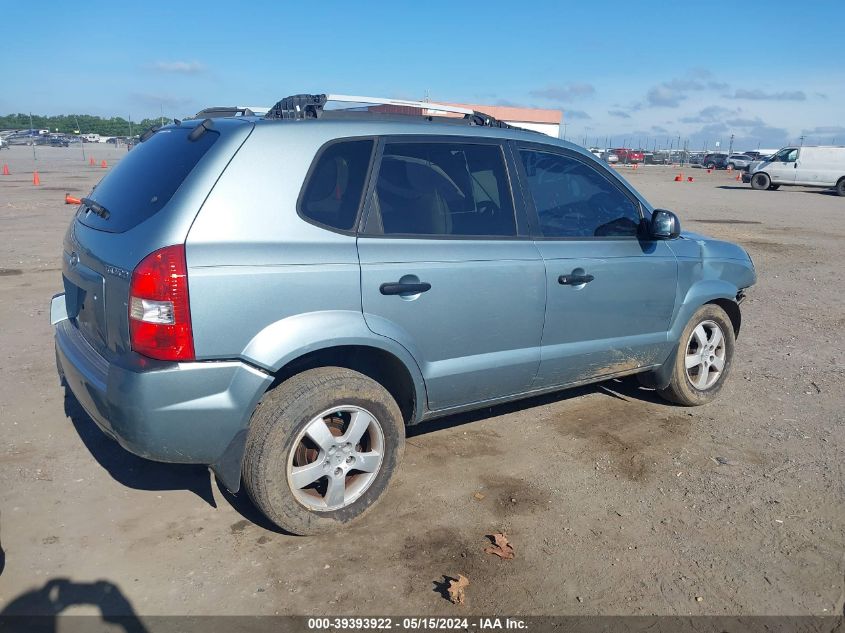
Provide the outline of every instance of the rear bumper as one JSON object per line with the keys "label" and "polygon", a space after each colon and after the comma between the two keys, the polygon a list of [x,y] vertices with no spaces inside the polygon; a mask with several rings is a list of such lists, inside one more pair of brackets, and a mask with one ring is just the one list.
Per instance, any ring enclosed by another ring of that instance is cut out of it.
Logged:
{"label": "rear bumper", "polygon": [[55,325],[55,344],[58,370],[78,401],[101,429],[132,453],[156,461],[210,465],[230,489],[237,490],[244,444],[251,413],[272,381],[271,376],[239,361],[171,363],[152,361],[136,354],[130,354],[116,362],[110,362],[94,350],[71,321],[64,318]]}

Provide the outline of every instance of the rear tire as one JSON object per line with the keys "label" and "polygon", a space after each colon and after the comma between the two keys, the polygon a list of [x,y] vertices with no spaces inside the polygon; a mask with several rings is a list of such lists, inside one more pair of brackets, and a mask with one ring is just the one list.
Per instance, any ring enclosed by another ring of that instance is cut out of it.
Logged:
{"label": "rear tire", "polygon": [[244,484],[253,502],[276,525],[294,534],[310,535],[342,528],[361,519],[385,493],[403,453],[405,429],[403,417],[395,400],[382,385],[362,374],[345,368],[324,367],[306,371],[294,376],[267,393],[253,415],[247,439],[243,471]]}
{"label": "rear tire", "polygon": [[845,178],[841,178],[838,182],[836,186],[836,193],[840,196],[845,197]]}
{"label": "rear tire", "polygon": [[730,372],[735,346],[735,336],[732,323],[724,310],[716,304],[705,304],[696,311],[681,334],[669,385],[657,391],[664,399],[686,406],[696,406],[705,404],[713,400],[721,389]]}
{"label": "rear tire", "polygon": [[765,190],[769,188],[771,184],[771,181],[768,175],[764,173],[755,173],[751,178],[751,185],[753,189],[758,190]]}

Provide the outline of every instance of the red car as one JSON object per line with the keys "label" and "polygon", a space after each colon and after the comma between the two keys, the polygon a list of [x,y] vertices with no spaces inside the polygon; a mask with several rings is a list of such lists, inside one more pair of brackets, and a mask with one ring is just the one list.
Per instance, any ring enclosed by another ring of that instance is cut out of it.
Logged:
{"label": "red car", "polygon": [[644,161],[644,155],[642,151],[623,148],[618,148],[613,150],[613,153],[619,158],[619,163],[623,163],[627,164],[632,163],[640,163]]}

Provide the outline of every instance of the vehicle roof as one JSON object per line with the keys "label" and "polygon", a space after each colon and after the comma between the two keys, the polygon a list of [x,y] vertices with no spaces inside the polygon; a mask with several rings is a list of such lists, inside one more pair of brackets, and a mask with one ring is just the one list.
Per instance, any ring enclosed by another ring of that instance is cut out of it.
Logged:
{"label": "vehicle roof", "polygon": [[435,136],[456,136],[513,140],[551,145],[568,149],[583,155],[592,156],[588,150],[571,142],[549,136],[538,132],[512,127],[505,128],[469,125],[453,119],[441,120],[399,115],[395,117],[384,117],[326,118],[299,120],[271,120],[254,117],[239,117],[237,121],[252,121],[256,127],[256,131],[263,129],[283,129],[295,126],[300,133],[303,129],[313,128],[316,135],[340,138],[357,136],[408,135]]}
{"label": "vehicle roof", "polygon": [[[271,119],[245,116],[213,119],[212,126],[222,128],[247,124],[254,125],[254,134],[270,137],[277,135],[284,136],[288,130],[297,141],[307,137],[310,143],[320,146],[335,139],[358,137],[398,135],[417,136],[450,136],[521,141],[565,149],[582,156],[604,168],[606,172],[622,182],[641,202],[647,210],[652,211],[650,203],[619,174],[603,163],[592,153],[579,145],[540,133],[510,126],[505,128],[465,124],[459,119],[432,118],[401,115],[391,117],[371,116],[333,118],[328,116],[315,119]],[[202,119],[184,120],[181,125],[195,126],[202,124]]]}

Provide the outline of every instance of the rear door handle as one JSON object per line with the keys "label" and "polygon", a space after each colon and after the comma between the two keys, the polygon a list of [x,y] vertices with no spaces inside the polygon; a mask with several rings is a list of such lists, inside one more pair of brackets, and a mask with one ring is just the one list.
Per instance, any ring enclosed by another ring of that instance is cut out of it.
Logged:
{"label": "rear door handle", "polygon": [[426,292],[431,289],[431,284],[426,282],[412,283],[391,282],[381,284],[380,289],[381,294],[386,295],[415,294]]}
{"label": "rear door handle", "polygon": [[560,275],[558,279],[559,284],[564,285],[580,285],[588,283],[594,280],[593,274],[571,275]]}

